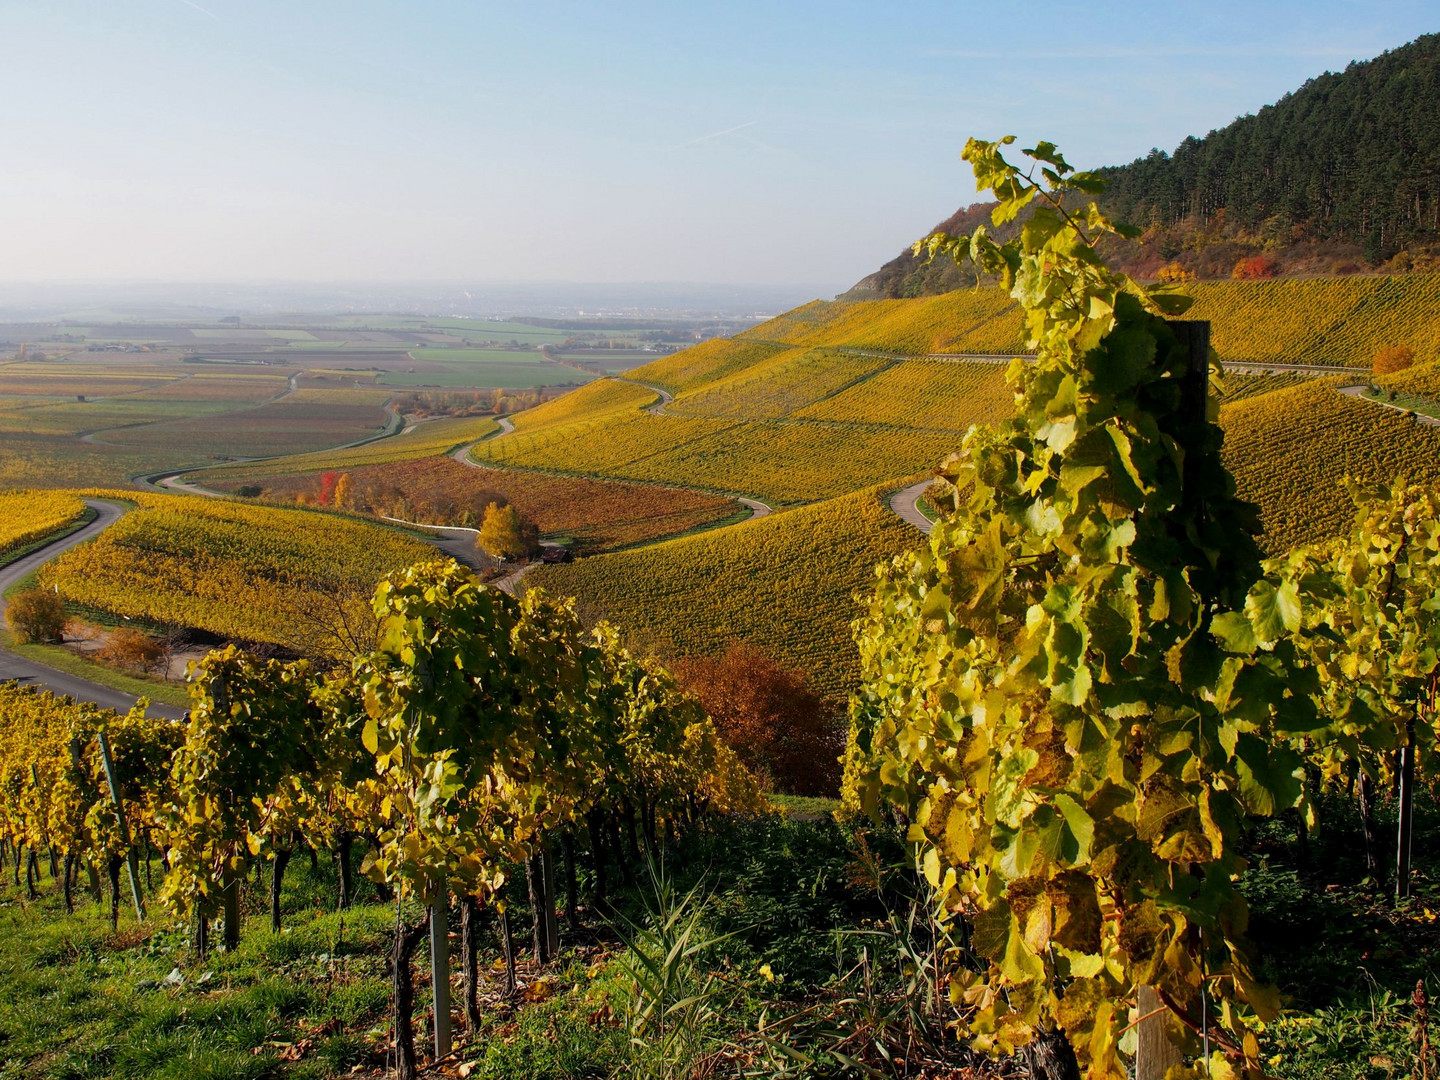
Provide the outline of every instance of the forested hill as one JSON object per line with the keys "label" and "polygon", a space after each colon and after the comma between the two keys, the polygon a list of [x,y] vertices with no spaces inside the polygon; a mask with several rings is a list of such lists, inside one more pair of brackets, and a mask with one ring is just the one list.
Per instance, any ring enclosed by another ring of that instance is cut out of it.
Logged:
{"label": "forested hill", "polygon": [[[1207,278],[1243,276],[1350,273],[1377,270],[1433,269],[1440,247],[1440,34],[1430,34],[1369,61],[1352,63],[1342,72],[1320,74],[1280,100],[1203,137],[1188,137],[1171,155],[1157,149],[1129,164],[1100,170],[1110,184],[1103,202],[1112,215],[1147,229],[1143,240],[1111,254],[1117,263],[1138,276],[1152,277],[1169,265],[1173,272]],[[926,266],[907,252],[855,286],[855,297],[934,295],[964,283],[954,266]],[[988,203],[963,209],[936,228],[956,233],[988,219]]]}

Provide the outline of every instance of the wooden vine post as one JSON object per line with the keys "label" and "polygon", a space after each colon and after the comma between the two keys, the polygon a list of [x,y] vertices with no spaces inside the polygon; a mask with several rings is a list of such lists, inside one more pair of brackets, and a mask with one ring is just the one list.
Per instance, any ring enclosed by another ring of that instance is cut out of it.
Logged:
{"label": "wooden vine post", "polygon": [[1410,880],[1411,874],[1411,852],[1413,836],[1413,797],[1415,762],[1415,725],[1412,719],[1408,726],[1406,743],[1399,750],[1397,806],[1397,849],[1395,895],[1397,902],[1411,896]]}
{"label": "wooden vine post", "polygon": [[137,921],[143,922],[145,917],[139,882],[138,858],[135,849],[130,842],[120,789],[106,732],[102,726],[98,733],[98,744],[116,816],[121,842],[126,850],[126,863],[132,899]]}
{"label": "wooden vine post", "polygon": [[448,891],[442,887],[434,899],[430,912],[430,948],[433,1002],[435,1059],[442,1060],[451,1053],[451,1030],[448,938]]}
{"label": "wooden vine post", "polygon": [[[1140,986],[1137,995],[1136,1022],[1136,1080],[1162,1080],[1168,1069],[1182,1061],[1180,1053],[1165,1033],[1165,1015],[1168,1010],[1153,986]],[[1197,320],[1169,320],[1168,324],[1187,347],[1190,359],[1182,380],[1183,408],[1195,424],[1203,424],[1208,419],[1210,322]],[[1191,477],[1199,460],[1186,448],[1184,496],[1193,499]]]}

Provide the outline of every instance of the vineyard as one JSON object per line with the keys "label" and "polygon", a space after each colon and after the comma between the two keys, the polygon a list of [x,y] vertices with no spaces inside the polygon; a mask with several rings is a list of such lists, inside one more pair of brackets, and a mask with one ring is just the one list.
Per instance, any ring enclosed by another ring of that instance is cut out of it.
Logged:
{"label": "vineyard", "polygon": [[85,510],[83,502],[73,494],[62,492],[0,492],[0,565],[9,560],[16,552],[77,520]]}
{"label": "vineyard", "polygon": [[917,361],[902,361],[839,393],[794,412],[796,418],[849,423],[886,424],[903,427],[961,432],[972,423],[992,422],[1008,415],[1013,407],[1013,392],[1004,382],[1005,366],[997,364]]}
{"label": "vineyard", "polygon": [[[1440,352],[1440,275],[1408,275],[1401,277],[1358,276],[1350,278],[1188,283],[1185,290],[1196,300],[1188,316],[1212,322],[1212,343],[1222,357],[1235,362],[1329,364],[1366,367],[1377,350],[1394,344],[1411,348],[1418,357],[1435,358]],[[915,355],[929,353],[1009,354],[1023,351],[1021,310],[1000,288],[989,286],[919,299],[812,303],[747,331],[738,339],[795,346],[863,348]],[[641,368],[632,377],[645,382],[652,368]]]}
{"label": "vineyard", "polygon": [[[1019,170],[1000,143],[970,142],[964,153],[1006,217],[1027,213],[1023,238],[931,236],[919,248],[1000,283],[922,299],[811,303],[731,338],[708,341],[554,398],[423,389],[397,396],[375,383],[441,387],[477,369],[559,369],[551,353],[458,346],[572,341],[558,329],[378,318],[363,331],[196,328],[222,369],[153,360],[0,365],[0,485],[72,478],[73,490],[0,490],[0,561],[84,518],[84,496],[128,500],[136,509],[41,567],[25,600],[61,640],[68,613],[98,654],[152,646],[191,670],[184,721],[152,720],[0,683],[0,999],[0,1074],[28,1077],[417,1075],[428,1042],[445,1058],[453,1024],[467,1038],[434,1072],[486,1080],[912,1077],[1145,1080],[1420,1080],[1433,1075],[1430,994],[1439,975],[1440,429],[1405,410],[1440,401],[1440,276],[1249,280],[1150,289],[1108,269],[1098,254],[1122,232],[1086,201],[1097,185],[1042,142]],[[823,785],[845,744],[839,798],[786,803],[759,748],[800,734]],[[482,529],[504,592],[383,517]],[[188,478],[234,497],[211,499],[94,486],[141,462],[214,463]],[[926,538],[889,505],[911,483],[942,510]],[[538,532],[582,559],[520,567]],[[326,370],[265,369],[281,351],[325,353]],[[582,343],[572,353],[597,371],[624,367]],[[1216,375],[1205,343],[1246,370]],[[414,978],[427,947],[435,976]]]}
{"label": "vineyard", "polygon": [[854,684],[860,659],[850,639],[849,625],[859,612],[853,595],[870,584],[874,565],[921,542],[920,535],[893,515],[884,502],[884,489],[871,489],[792,510],[732,528],[534,571],[530,579],[552,592],[576,596],[586,614],[609,619],[636,642],[674,656],[716,654],[736,639],[752,643],[808,677],[820,692],[842,701]]}
{"label": "vineyard", "polygon": [[638,381],[657,386],[676,394],[717,381],[766,361],[788,350],[786,346],[749,342],[742,335],[733,339],[717,338],[692,347],[632,371],[631,376]]}
{"label": "vineyard", "polygon": [[605,379],[593,382],[584,387],[518,415],[513,421],[517,432],[531,432],[550,427],[564,425],[580,420],[589,420],[617,413],[626,413],[651,405],[657,401],[656,393],[644,387],[621,381]]}
{"label": "vineyard", "polygon": [[870,358],[859,358],[827,351],[798,349],[786,352],[722,380],[718,380],[678,396],[666,409],[667,413],[737,419],[773,419],[785,417],[817,401],[831,396],[874,375],[886,362]]}
{"label": "vineyard", "polygon": [[[537,968],[558,952],[561,889],[574,927],[577,853],[588,853],[597,901],[605,903],[607,863],[631,881],[639,863],[637,831],[651,855],[705,829],[706,820],[764,813],[765,799],[706,717],[663,669],[626,651],[607,626],[584,631],[570,606],[532,592],[521,602],[485,587],[455,563],[432,562],[396,572],[374,590],[379,646],[361,648],[329,674],[295,663],[251,659],[233,649],[210,653],[192,679],[192,708],[184,724],[110,712],[12,686],[0,686],[0,839],[14,856],[17,886],[23,854],[29,900],[35,901],[46,870],[73,913],[84,873],[96,900],[108,882],[110,925],[118,929],[121,907],[190,923],[199,961],[209,960],[212,921],[227,955],[241,947],[242,887],[251,870],[270,866],[270,930],[281,932],[284,874],[297,847],[331,851],[338,866],[336,905],[343,911],[356,901],[350,849],[365,844],[364,872],[402,916],[394,931],[393,1047],[400,1077],[416,1076],[412,955],[430,925],[443,942],[450,894],[462,910],[461,1015],[473,1038],[481,1025],[477,927],[482,912],[499,918],[503,946],[500,964],[515,992],[517,952],[505,886],[518,875],[528,882]],[[449,1048],[449,977],[433,987],[437,1043]],[[161,883],[152,882],[151,852],[165,852]],[[554,873],[558,847],[564,849],[565,880]]]}
{"label": "vineyard", "polygon": [[304,653],[333,653],[352,637],[366,632],[361,613],[372,584],[387,573],[429,556],[433,549],[395,530],[320,512],[241,505],[193,497],[140,494],[132,497],[141,504],[92,541],[72,549],[40,569],[40,585],[58,590],[68,602],[115,619],[200,630],[227,639],[274,645]]}
{"label": "vineyard", "polygon": [[1263,544],[1268,551],[1279,552],[1341,533],[1353,518],[1354,508],[1343,483],[1347,476],[1369,483],[1388,483],[1401,476],[1419,484],[1440,481],[1440,429],[1424,426],[1398,412],[1337,393],[1337,379],[1321,379],[1222,406],[1220,423],[1225,433],[1224,460],[1234,476],[1242,497],[1259,504],[1264,527]]}

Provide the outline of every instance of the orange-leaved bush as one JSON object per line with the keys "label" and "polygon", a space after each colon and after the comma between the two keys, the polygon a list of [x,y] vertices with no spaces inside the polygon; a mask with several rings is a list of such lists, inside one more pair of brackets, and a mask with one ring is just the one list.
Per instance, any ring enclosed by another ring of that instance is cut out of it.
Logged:
{"label": "orange-leaved bush", "polygon": [[1401,345],[1390,345],[1378,349],[1372,359],[1372,371],[1378,375],[1395,373],[1408,368],[1413,364],[1415,357],[1414,349]]}
{"label": "orange-leaved bush", "polygon": [[695,695],[721,735],[750,770],[767,778],[778,792],[800,795],[833,795],[838,788],[840,771],[838,759],[844,744],[844,731],[838,710],[807,684],[805,674],[782,666],[762,650],[748,643],[733,642],[723,655],[683,659],[672,667],[681,686]]}

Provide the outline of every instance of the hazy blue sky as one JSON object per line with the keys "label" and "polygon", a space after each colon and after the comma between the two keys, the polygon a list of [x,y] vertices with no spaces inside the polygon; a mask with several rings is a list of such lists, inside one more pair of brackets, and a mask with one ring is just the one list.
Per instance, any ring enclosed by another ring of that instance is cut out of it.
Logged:
{"label": "hazy blue sky", "polygon": [[1062,3],[805,2],[521,3],[351,0],[0,0],[5,92],[0,122],[0,279],[276,279],[804,282],[839,290],[974,196],[958,152],[967,135],[1051,137],[1081,166],[1120,162],[1222,125],[1296,87],[1305,79],[1440,28],[1440,6],[1422,2]]}

